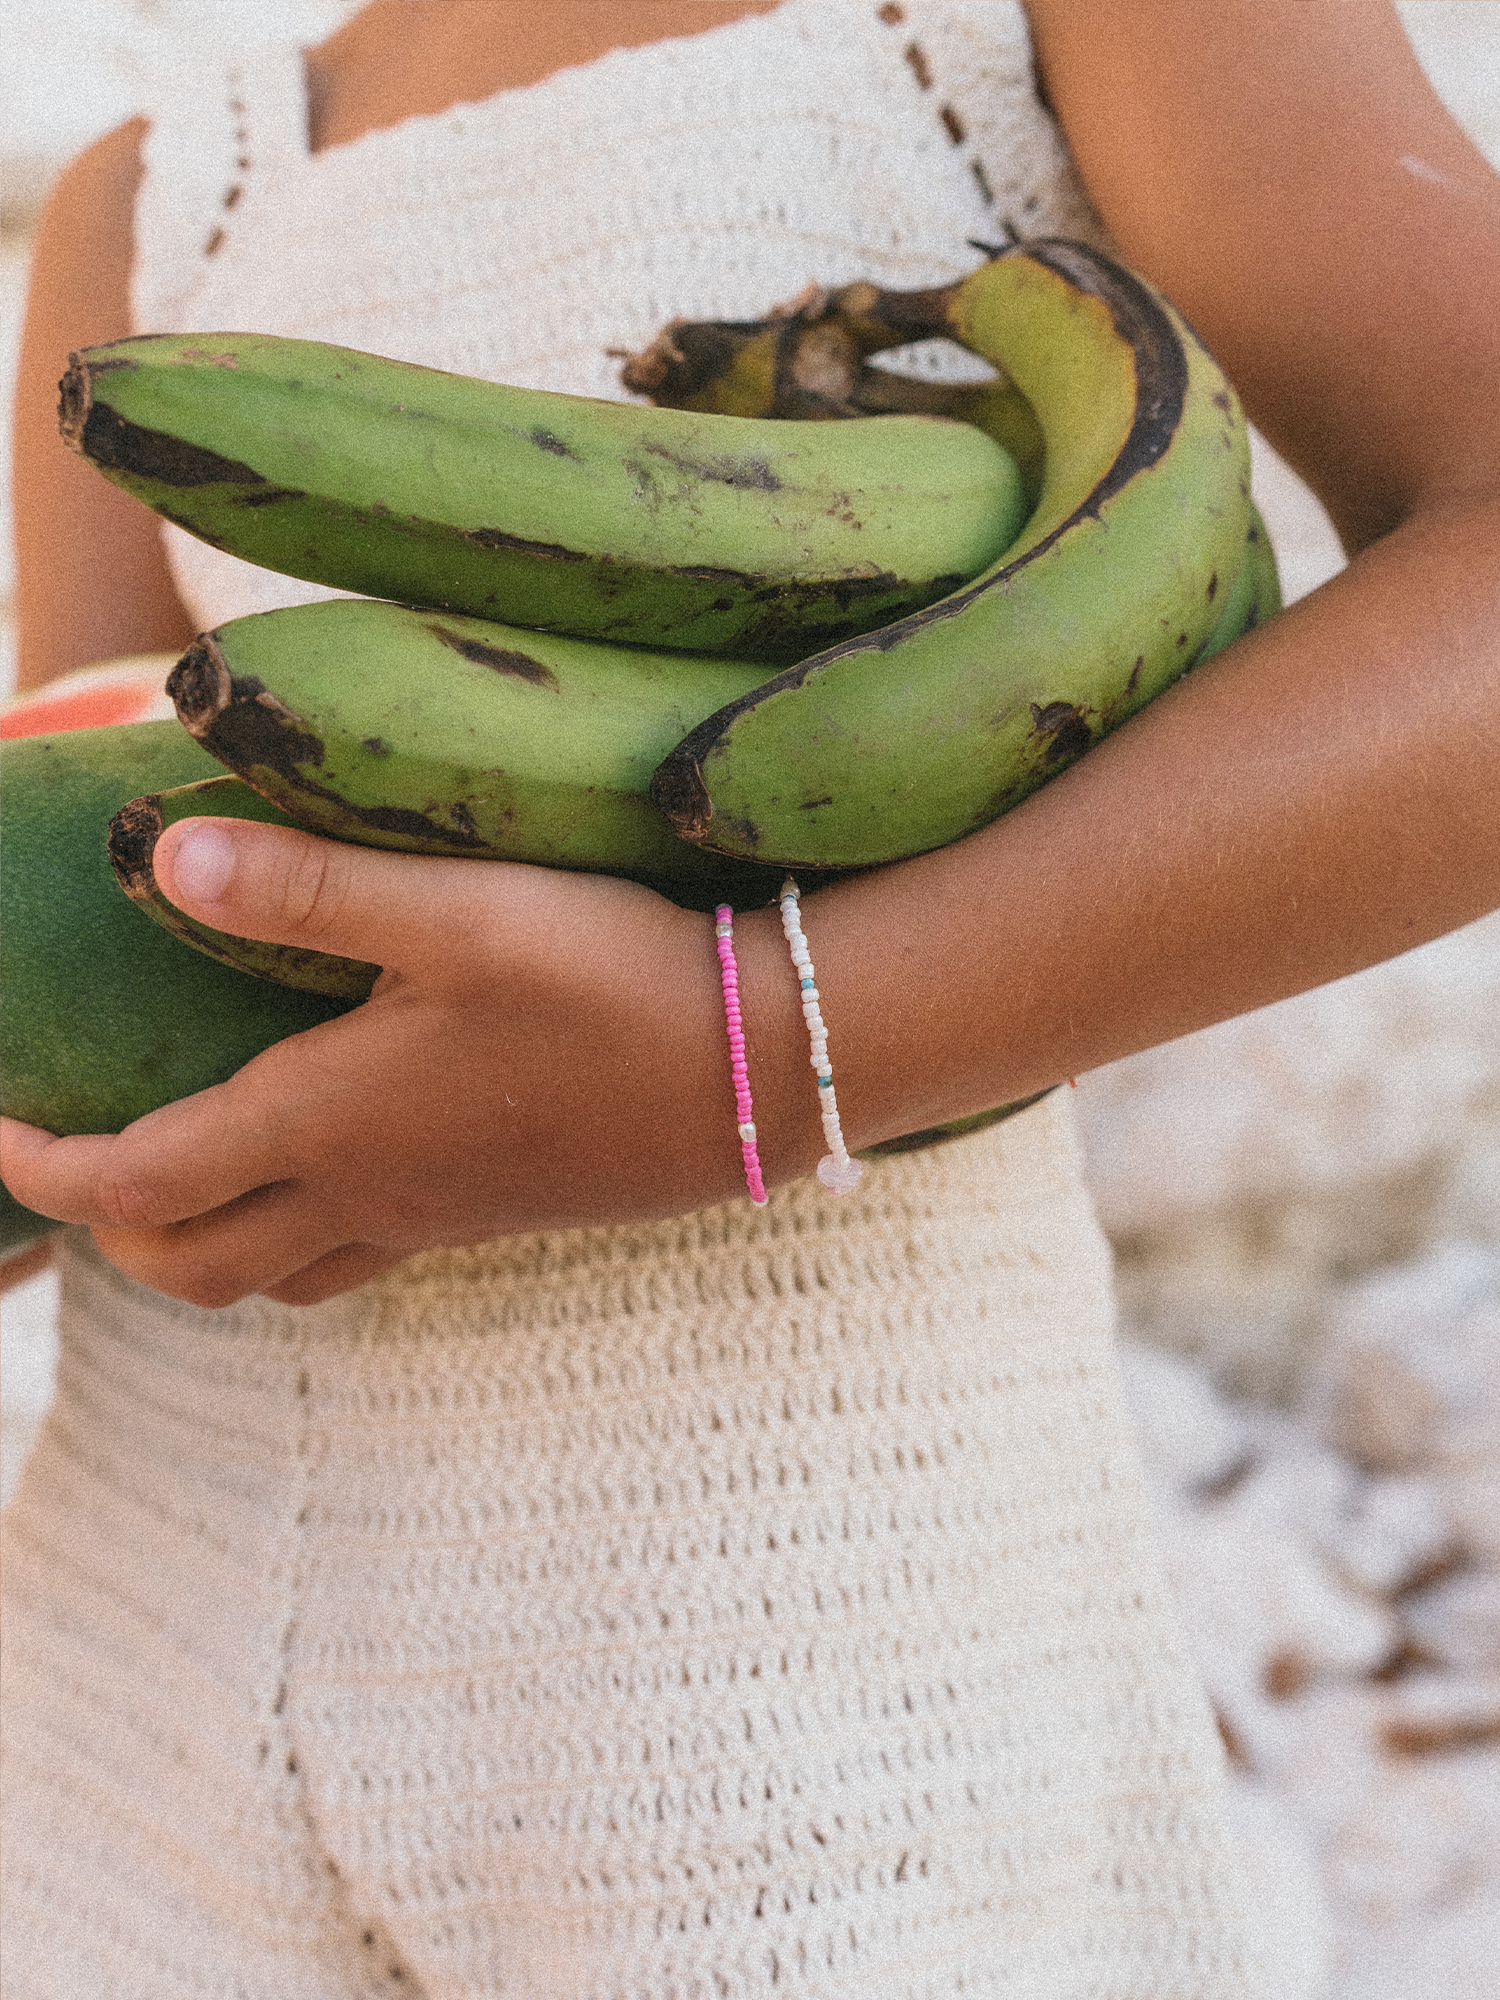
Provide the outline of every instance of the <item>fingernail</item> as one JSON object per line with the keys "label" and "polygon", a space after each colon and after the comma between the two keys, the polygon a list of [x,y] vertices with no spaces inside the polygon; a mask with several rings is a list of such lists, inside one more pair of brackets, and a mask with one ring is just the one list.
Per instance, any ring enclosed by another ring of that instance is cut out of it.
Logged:
{"label": "fingernail", "polygon": [[221,898],[227,888],[234,869],[235,845],[233,837],[218,823],[206,822],[186,832],[177,846],[173,859],[174,886],[184,895],[195,901],[214,902]]}

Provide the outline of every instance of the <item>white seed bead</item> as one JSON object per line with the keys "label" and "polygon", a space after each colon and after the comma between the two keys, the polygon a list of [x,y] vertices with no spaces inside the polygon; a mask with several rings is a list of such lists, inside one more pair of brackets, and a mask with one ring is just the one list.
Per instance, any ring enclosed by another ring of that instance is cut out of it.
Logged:
{"label": "white seed bead", "polygon": [[853,1191],[863,1175],[863,1164],[850,1158],[842,1136],[828,1050],[827,1033],[821,1014],[811,952],[801,927],[799,910],[800,896],[795,882],[788,876],[780,900],[782,924],[794,970],[799,982],[799,997],[809,1037],[809,1063],[814,1070],[823,1128],[830,1152],[816,1167],[818,1178],[835,1196]]}

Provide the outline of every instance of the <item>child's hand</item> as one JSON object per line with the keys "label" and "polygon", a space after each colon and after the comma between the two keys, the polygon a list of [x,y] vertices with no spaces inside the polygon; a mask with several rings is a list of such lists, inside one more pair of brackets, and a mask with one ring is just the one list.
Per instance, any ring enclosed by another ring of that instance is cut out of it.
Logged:
{"label": "child's hand", "polygon": [[[221,1305],[252,1292],[306,1304],[351,1287],[419,1248],[470,1243],[517,1230],[650,1219],[688,1211],[743,1191],[711,918],[682,911],[634,883],[521,866],[395,855],[245,822],[193,820],[167,831],[154,861],[161,888],[194,916],[236,934],[317,947],[383,965],[373,998],[350,1014],[272,1047],[224,1084],[150,1114],[117,1136],[61,1138],[6,1120],[3,1177],[19,1200],[49,1216],[90,1225],[110,1260],[153,1287],[199,1304]],[[772,909],[736,926],[765,929],[769,957],[783,958]],[[803,1158],[787,1159],[785,1172],[805,1171],[818,1152],[814,1118]]]}

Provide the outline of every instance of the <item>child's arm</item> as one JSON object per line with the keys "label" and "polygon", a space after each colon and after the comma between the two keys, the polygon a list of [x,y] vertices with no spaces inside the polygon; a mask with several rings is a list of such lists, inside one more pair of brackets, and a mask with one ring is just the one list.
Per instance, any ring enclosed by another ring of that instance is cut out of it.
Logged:
{"label": "child's arm", "polygon": [[1449,495],[1495,493],[1497,482],[1497,308],[1500,304],[1500,182],[1430,89],[1389,0],[1135,0],[1131,6],[1090,7],[1081,0],[1031,0],[1030,11],[1047,89],[1091,192],[1127,260],[1159,284],[1191,320],[1238,387],[1256,423],[1319,493],[1352,551]]}
{"label": "child's arm", "polygon": [[58,382],[70,351],[119,338],[132,330],[129,297],[135,196],[141,173],[140,146],[146,121],[134,119],[93,145],[64,172],[49,199],[39,228],[18,370],[14,434],[14,463],[20,687],[34,687],[76,668],[129,653],[182,650],[194,632],[169,576],[156,517],[61,445],[57,423]]}
{"label": "child's arm", "polygon": [[[1384,8],[1294,0],[1141,0],[1118,48],[1116,15],[1071,1],[1035,7],[1049,84],[1102,207],[1131,255],[1176,294],[1245,387],[1251,412],[1315,482],[1360,553],[1345,574],[1172,690],[1020,809],[962,844],[822,892],[806,909],[847,1134],[853,1147],[1031,1092],[1070,1074],[1368,964],[1462,923],[1500,902],[1500,231],[1495,182],[1422,84]],[[11,1127],[5,1177],[31,1206],[95,1224],[115,1261],[166,1290],[214,1303],[257,1288],[295,1301],[338,1290],[410,1248],[532,1227],[674,1213],[733,1193],[739,1169],[710,927],[629,886],[517,868],[392,857],[244,825],[242,861],[220,898],[175,893],[208,922],[379,960],[396,973],[368,1007],[266,1054],[226,1086],[155,1114],[117,1139],[61,1140]],[[806,1171],[822,1150],[801,1018],[774,910],[737,925],[763,1159],[773,1180]],[[185,828],[157,850],[166,884]]]}

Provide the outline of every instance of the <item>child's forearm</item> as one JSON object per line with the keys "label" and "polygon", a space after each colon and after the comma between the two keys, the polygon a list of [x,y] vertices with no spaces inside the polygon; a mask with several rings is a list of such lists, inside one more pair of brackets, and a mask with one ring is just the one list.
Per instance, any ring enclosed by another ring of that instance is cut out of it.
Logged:
{"label": "child's forearm", "polygon": [[[953,849],[826,891],[807,911],[847,1138],[856,1146],[1029,1094],[1064,1077],[1380,960],[1500,904],[1500,289],[1500,184],[1425,83],[1388,0],[1154,0],[1103,11],[1074,0],[1028,0],[1044,77],[1089,188],[1125,253],[1176,300],[1238,383],[1250,413],[1315,486],[1357,557],[1348,572],[1167,694],[1015,813]],[[777,1171],[777,1134],[798,1131],[788,1162],[817,1147],[800,1028],[773,916],[748,927],[742,953],[768,1165]]]}
{"label": "child's forearm", "polygon": [[18,686],[29,689],[88,664],[124,654],[182,650],[194,632],[168,571],[157,517],[107,481],[61,443],[57,417],[58,381],[71,350],[121,337],[132,330],[129,290],[133,209],[141,171],[140,148],[146,121],[137,118],[100,139],[67,169],[50,195],[38,232],[17,375],[14,429]]}
{"label": "child's forearm", "polygon": [[[1028,1094],[1069,1074],[1413,945],[1500,902],[1500,732],[1496,731],[1498,595],[1488,557],[1500,530],[1500,499],[1421,510],[1337,581],[1170,692],[1009,817],[957,846],[827,889],[805,907],[847,1140],[855,1147]],[[182,822],[167,830],[153,857],[163,893],[217,929],[355,956],[387,967],[370,1003],[267,1051],[225,1084],[149,1115],[118,1137],[55,1138],[5,1121],[2,1169],[16,1197],[44,1214],[92,1225],[112,1260],[151,1285],[206,1305],[257,1291],[299,1304],[347,1287],[411,1250],[529,1229],[646,1220],[696,1209],[744,1190],[712,925],[630,884],[542,869],[391,854],[246,822]],[[772,1183],[810,1171],[824,1149],[797,989],[774,908],[736,924],[761,1154]],[[210,875],[178,880],[178,851],[189,840]]]}
{"label": "child's forearm", "polygon": [[[1373,963],[1481,915],[1500,901],[1500,493],[1430,506],[1362,554],[1342,576],[1180,684],[1016,812],[953,848],[842,884],[809,900],[807,913],[848,1141],[857,1146],[1031,1093],[1067,1076]],[[806,1053],[774,913],[739,927],[761,1123],[773,1173],[779,1133],[808,1126]]]}

